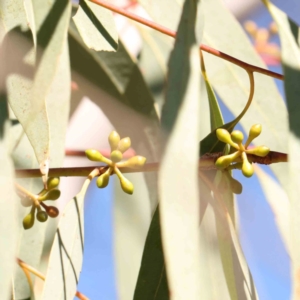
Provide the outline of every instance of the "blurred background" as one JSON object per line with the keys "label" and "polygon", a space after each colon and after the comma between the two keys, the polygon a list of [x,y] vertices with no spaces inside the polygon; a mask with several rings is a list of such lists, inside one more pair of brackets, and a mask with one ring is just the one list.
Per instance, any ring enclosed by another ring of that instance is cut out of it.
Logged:
{"label": "blurred background", "polygon": [[[138,196],[147,190],[143,174],[132,174],[128,176],[137,188],[133,196],[123,195],[116,179],[112,177],[109,186],[104,189],[98,189],[95,184],[91,184],[86,196],[85,207],[85,245],[83,269],[80,278],[78,289],[92,300],[132,299],[133,292],[137,277],[142,253],[142,249],[155,206],[154,195],[149,194],[148,202]],[[242,247],[251,270],[260,299],[266,300],[289,299],[291,291],[289,259],[276,226],[274,213],[265,199],[264,193],[260,186],[256,175],[246,182],[243,176],[238,172],[234,172],[234,176],[244,185],[243,194],[238,196],[236,200],[239,218],[239,230]],[[133,148],[139,154],[147,156],[147,151],[139,141],[139,128],[147,128],[147,122],[136,113],[119,103],[102,91],[91,86],[92,94],[78,97],[79,106],[73,110],[67,134],[66,149],[79,150],[94,148],[101,150],[109,149],[107,136],[116,127],[125,129],[120,132],[121,137],[127,134],[133,137]],[[225,0],[225,4],[232,12],[248,33],[250,39],[270,69],[282,74],[279,57],[280,53],[279,40],[269,14],[259,0]],[[143,61],[143,53],[142,32],[132,22],[121,16],[115,14],[115,19],[120,36],[131,55],[140,61],[140,66],[145,75],[152,84],[152,92],[157,92],[159,110],[164,95],[159,92],[164,83],[164,78],[154,73],[147,72],[147,66],[153,62]],[[285,1],[276,0],[272,2],[287,13],[299,24],[300,3],[295,0]],[[65,201],[62,206],[80,189],[83,179],[79,178],[62,179]],[[148,17],[144,10],[135,2],[116,0],[116,4],[144,17]],[[67,156],[63,166],[85,166],[90,164],[87,159]],[[80,84],[89,85],[73,71],[73,94],[80,88]],[[220,105],[225,121],[231,121],[234,117],[220,100]],[[276,80],[279,91],[284,95],[282,81]],[[262,167],[263,171],[275,178],[268,167]],[[107,110],[113,111],[113,116],[106,117]],[[102,111],[93,101],[101,102]],[[157,161],[157,157],[150,157],[147,161]],[[64,186],[73,187],[64,190]],[[130,117],[130,125],[126,121]]]}

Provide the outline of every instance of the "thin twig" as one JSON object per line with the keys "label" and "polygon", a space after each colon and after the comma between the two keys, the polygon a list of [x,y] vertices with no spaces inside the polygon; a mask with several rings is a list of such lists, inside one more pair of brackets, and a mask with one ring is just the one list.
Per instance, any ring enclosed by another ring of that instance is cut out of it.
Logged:
{"label": "thin twig", "polygon": [[[34,268],[27,264],[23,261],[21,259],[17,258],[17,262],[19,265],[23,270],[25,273],[25,270],[30,272],[38,277],[44,281],[46,280],[45,276]],[[77,290],[75,296],[79,298],[81,300],[88,300],[90,299],[78,291]]]}
{"label": "thin twig", "polygon": [[[86,154],[84,150],[78,150],[70,149],[66,149],[65,151],[65,155],[68,156],[85,157],[86,157]],[[123,158],[130,158],[136,155],[135,151],[134,150],[130,148],[125,152],[123,154]],[[101,150],[99,151],[104,157],[109,158],[111,153],[111,150],[107,149],[108,150]]]}
{"label": "thin twig", "polygon": [[[176,37],[176,32],[158,24],[154,22],[141,17],[124,9],[110,3],[106,1],[100,0],[88,0],[96,4],[133,20],[151,28],[164,34],[170,36],[174,38]],[[248,71],[260,73],[268,76],[282,80],[284,78],[282,74],[279,74],[266,69],[255,66],[242,61],[220,51],[206,45],[200,44],[200,49],[215,56],[219,57],[243,68]]]}
{"label": "thin twig", "polygon": [[[76,177],[85,177],[89,175],[94,169],[99,169],[99,175],[105,172],[108,166],[101,166],[84,167],[58,168],[49,169],[49,177],[67,177],[71,176]],[[268,165],[274,163],[287,162],[287,154],[273,151],[270,151],[268,155],[264,157],[261,157],[254,155],[247,154],[248,159],[250,162]],[[199,167],[201,171],[216,169],[215,162],[219,157],[223,155],[222,151],[217,153],[209,153],[202,156],[199,161]],[[40,170],[38,169],[18,169],[14,171],[17,178],[32,178],[41,177]],[[147,172],[158,171],[159,167],[159,163],[148,163],[142,168],[138,169],[124,168],[119,169],[124,173]]]}

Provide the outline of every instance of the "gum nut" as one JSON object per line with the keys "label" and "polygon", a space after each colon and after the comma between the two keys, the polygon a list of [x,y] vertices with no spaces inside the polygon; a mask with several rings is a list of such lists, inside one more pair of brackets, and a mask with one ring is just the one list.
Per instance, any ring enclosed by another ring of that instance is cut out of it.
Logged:
{"label": "gum nut", "polygon": [[229,157],[225,156],[220,156],[222,157],[219,157],[215,163],[215,164],[218,168],[223,169],[229,166],[231,162],[231,159]]}
{"label": "gum nut", "polygon": [[46,222],[48,218],[48,214],[44,211],[39,211],[36,216],[37,220],[40,222]]}
{"label": "gum nut", "polygon": [[251,163],[250,164],[248,160],[246,160],[243,162],[242,171],[242,172],[244,176],[249,178],[250,177],[253,175],[254,171],[253,165]]}
{"label": "gum nut", "polygon": [[27,214],[23,220],[23,228],[26,230],[31,228],[34,224],[34,220],[35,220],[34,216],[34,212],[30,212],[28,215]]}
{"label": "gum nut", "polygon": [[232,142],[230,134],[226,129],[225,129],[220,128],[216,130],[216,134],[219,140],[225,143],[231,144]]}
{"label": "gum nut", "polygon": [[243,188],[241,183],[235,179],[231,177],[230,181],[230,185],[231,189],[234,194],[241,194],[242,192],[242,190]]}
{"label": "gum nut", "polygon": [[145,163],[146,162],[146,158],[142,156],[135,156],[127,160],[125,164],[126,166],[127,167],[135,169],[141,168]]}
{"label": "gum nut", "polygon": [[264,146],[260,146],[256,147],[250,150],[252,155],[253,154],[254,154],[261,157],[265,157],[270,151],[270,149],[268,147]]}
{"label": "gum nut", "polygon": [[260,135],[262,130],[262,125],[260,124],[257,124],[253,125],[250,129],[249,134],[249,138],[253,139]]}
{"label": "gum nut", "polygon": [[121,186],[124,192],[128,194],[133,194],[134,188],[133,184],[127,179],[124,177],[121,179],[120,180]]}
{"label": "gum nut", "polygon": [[38,199],[39,201],[52,200],[57,200],[60,196],[61,193],[60,190],[56,189],[53,189],[47,192],[48,193],[42,194],[41,197],[40,195]]}
{"label": "gum nut", "polygon": [[21,205],[25,207],[29,207],[32,206],[33,202],[30,197],[28,197],[24,196],[26,197],[22,197],[20,198],[21,202]]}
{"label": "gum nut", "polygon": [[128,137],[121,139],[121,141],[119,143],[118,149],[123,153],[129,149],[131,145],[131,141],[129,137]]}
{"label": "gum nut", "polygon": [[102,155],[99,151],[93,149],[89,149],[85,151],[87,158],[92,161],[102,161],[103,156]]}
{"label": "gum nut", "polygon": [[46,209],[46,211],[49,217],[54,218],[58,216],[59,215],[59,211],[56,207],[52,206],[47,206]]}
{"label": "gum nut", "polygon": [[112,131],[109,136],[108,139],[110,146],[112,151],[117,149],[120,141],[120,137],[118,133],[116,131]]}
{"label": "gum nut", "polygon": [[112,161],[116,163],[122,160],[123,158],[123,157],[122,153],[118,150],[114,150],[113,152],[112,150],[110,157]]}
{"label": "gum nut", "polygon": [[48,177],[47,184],[48,190],[54,189],[55,188],[59,185],[60,179],[59,177],[50,177],[49,179]]}
{"label": "gum nut", "polygon": [[105,173],[101,175],[97,178],[97,179],[96,183],[99,189],[100,188],[104,188],[108,185],[109,181],[109,175]]}
{"label": "gum nut", "polygon": [[242,143],[242,142],[244,138],[243,134],[242,132],[238,130],[234,130],[231,134],[231,137],[232,141],[239,144]]}

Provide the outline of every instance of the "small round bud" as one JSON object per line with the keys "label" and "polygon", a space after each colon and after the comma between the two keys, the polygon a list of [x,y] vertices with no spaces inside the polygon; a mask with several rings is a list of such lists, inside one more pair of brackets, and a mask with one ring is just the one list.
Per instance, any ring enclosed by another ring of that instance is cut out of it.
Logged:
{"label": "small round bud", "polygon": [[85,151],[87,158],[92,161],[102,161],[103,156],[102,155],[99,151],[93,149],[89,149]]}
{"label": "small round bud", "polygon": [[257,147],[256,147],[252,149],[246,150],[246,153],[251,154],[253,154],[261,157],[265,157],[270,151],[270,149],[268,147],[264,146],[259,146]]}
{"label": "small round bud", "polygon": [[278,28],[276,23],[274,22],[272,22],[269,27],[269,29],[270,33],[274,35],[274,34],[278,34]]}
{"label": "small round bud", "polygon": [[251,177],[253,175],[254,171],[253,165],[247,160],[244,160],[243,163],[242,168],[242,172],[245,177]]}
{"label": "small round bud", "polygon": [[128,137],[121,139],[121,141],[119,143],[118,150],[119,150],[123,153],[129,149],[131,145],[131,141],[129,137]]}
{"label": "small round bud", "polygon": [[252,141],[254,139],[260,135],[262,130],[262,128],[261,124],[256,124],[254,125],[253,125],[250,129],[248,138],[245,144],[245,148],[247,148]]}
{"label": "small round bud", "polygon": [[38,212],[36,216],[37,220],[40,222],[46,222],[48,218],[48,214],[44,211],[43,212],[42,210]]}
{"label": "small round bud", "polygon": [[33,202],[31,198],[27,196],[23,196],[25,197],[20,197],[21,202],[22,206],[27,207],[28,207],[32,206]]}
{"label": "small round bud", "polygon": [[56,207],[52,206],[48,206],[45,208],[47,213],[49,217],[54,218],[58,216],[59,215],[59,211]]}
{"label": "small round bud", "polygon": [[269,32],[268,30],[264,28],[261,28],[257,31],[256,36],[256,42],[261,43],[266,43],[269,38]]}
{"label": "small round bud", "polygon": [[55,188],[59,185],[60,179],[59,177],[50,177],[49,179],[48,177],[47,184],[48,190],[54,189]]}
{"label": "small round bud", "polygon": [[117,149],[120,141],[120,137],[118,133],[116,131],[112,131],[109,136],[108,139],[111,149],[111,151],[113,151]]}
{"label": "small round bud", "polygon": [[100,175],[97,179],[96,183],[99,189],[100,188],[104,188],[108,185],[109,181],[109,174],[105,173],[104,173]]}
{"label": "small round bud", "polygon": [[130,158],[126,161],[119,164],[118,167],[126,167],[134,169],[138,169],[142,167],[145,163],[146,162],[146,158],[142,156],[135,156]]}
{"label": "small round bud", "polygon": [[38,198],[39,201],[52,200],[57,200],[60,196],[61,193],[60,190],[57,189],[53,189],[49,191],[40,195]]}
{"label": "small round bud", "polygon": [[242,190],[243,188],[241,183],[235,179],[231,177],[230,181],[230,185],[231,189],[234,194],[241,194],[242,192]]}
{"label": "small round bud", "polygon": [[23,227],[25,230],[30,229],[34,224],[35,218],[34,214],[35,216],[35,207],[33,206],[29,214],[24,217],[23,222]]}
{"label": "small round bud", "polygon": [[241,131],[237,130],[236,130],[231,133],[231,137],[232,141],[238,144],[242,143],[242,142],[244,138],[243,133]]}
{"label": "small round bud", "polygon": [[228,144],[237,149],[239,149],[238,145],[232,141],[230,133],[225,129],[221,128],[220,128],[216,130],[216,134],[218,139],[223,142]]}
{"label": "small round bud", "polygon": [[116,163],[122,160],[123,158],[123,157],[122,153],[118,150],[114,150],[113,152],[112,150],[110,157],[112,161]]}
{"label": "small round bud", "polygon": [[223,169],[229,166],[231,162],[231,158],[230,160],[229,158],[225,156],[220,156],[222,157],[219,157],[215,163],[215,164],[218,168]]}
{"label": "small round bud", "polygon": [[134,188],[133,184],[127,179],[125,177],[121,177],[123,178],[120,178],[120,183],[123,191],[128,194],[133,194]]}

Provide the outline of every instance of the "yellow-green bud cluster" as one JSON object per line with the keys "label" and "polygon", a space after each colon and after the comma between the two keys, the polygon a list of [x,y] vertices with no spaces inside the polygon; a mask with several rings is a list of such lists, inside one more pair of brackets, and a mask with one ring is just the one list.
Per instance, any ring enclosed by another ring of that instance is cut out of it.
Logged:
{"label": "yellow-green bud cluster", "polygon": [[60,196],[60,191],[56,188],[59,184],[59,178],[54,177],[50,177],[47,181],[47,189],[44,188],[41,192],[35,195],[28,193],[28,195],[21,195],[21,202],[23,206],[27,207],[32,206],[29,214],[24,217],[23,221],[23,225],[24,229],[30,229],[34,224],[35,218],[40,222],[44,222],[48,220],[48,216],[54,218],[58,216],[59,212],[57,208],[53,206],[49,206],[44,203],[44,201],[53,200],[57,200]]}
{"label": "yellow-green bud cluster", "polygon": [[121,167],[126,167],[136,169],[142,168],[146,161],[146,158],[142,156],[135,156],[130,158],[126,161],[122,161],[123,157],[123,153],[129,149],[131,145],[131,141],[129,137],[121,139],[119,135],[116,131],[112,131],[108,138],[111,150],[110,159],[105,157],[98,151],[93,149],[89,149],[85,151],[86,155],[89,160],[102,162],[108,165],[108,169],[98,177],[96,183],[99,188],[103,188],[107,186],[109,182],[109,178],[112,173],[115,173],[118,177],[123,191],[129,194],[133,194],[134,187],[132,183],[127,179],[122,174],[119,169]]}
{"label": "yellow-green bud cluster", "polygon": [[[249,144],[257,137],[261,134],[262,128],[261,124],[254,124],[250,129],[248,138],[245,144],[242,144],[244,137],[242,132],[237,130],[233,131],[231,134],[225,129],[220,128],[216,130],[217,137],[219,140],[230,145],[232,154],[225,155],[218,158],[215,164],[218,168],[223,169],[229,167],[231,163],[242,161],[241,169],[244,176],[249,177],[253,176],[254,170],[253,165],[249,161],[246,154],[253,154],[261,157],[265,157],[269,153],[270,149],[265,146],[258,146],[251,149],[248,149]],[[236,149],[238,151],[233,152],[232,149]]]}

